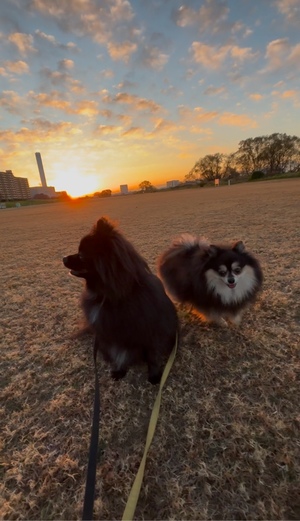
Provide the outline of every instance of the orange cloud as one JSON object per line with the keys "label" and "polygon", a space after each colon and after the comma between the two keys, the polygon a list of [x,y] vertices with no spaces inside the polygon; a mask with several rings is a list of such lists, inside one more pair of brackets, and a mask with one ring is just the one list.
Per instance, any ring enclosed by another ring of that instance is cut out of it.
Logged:
{"label": "orange cloud", "polygon": [[110,42],[107,46],[109,54],[113,60],[118,60],[123,61],[126,63],[128,63],[131,56],[137,49],[137,44],[134,43],[129,41],[127,41],[120,43],[121,44]]}
{"label": "orange cloud", "polygon": [[183,5],[175,12],[173,16],[177,25],[184,27],[193,25],[197,25],[200,31],[210,30],[214,33],[218,32],[228,17],[229,13],[229,9],[225,3],[219,0],[205,0],[204,4],[197,11],[187,5]]}
{"label": "orange cloud", "polygon": [[226,112],[219,117],[218,121],[220,125],[225,125],[243,127],[247,126],[248,127],[253,128],[257,126],[257,124],[255,120],[248,116],[243,114],[237,114]]}
{"label": "orange cloud", "polygon": [[34,128],[22,127],[19,131],[15,132],[8,130],[0,132],[0,139],[10,143],[10,145],[15,145],[19,143],[34,144],[34,143],[51,141],[56,142],[59,134],[60,141],[69,139],[66,134],[70,132],[73,127],[71,123],[67,122],[52,123],[48,121],[38,120],[32,121]]}
{"label": "orange cloud", "polygon": [[99,113],[98,104],[97,102],[88,100],[83,100],[72,104],[68,101],[62,99],[60,93],[57,91],[52,91],[50,94],[46,93],[42,93],[36,94],[31,90],[28,95],[28,99],[35,101],[38,105],[50,107],[64,112],[68,114],[75,114],[90,117],[97,115]]}
{"label": "orange cloud", "polygon": [[32,0],[30,4],[30,8],[33,12],[38,11],[46,17],[54,18],[58,24],[64,31],[73,33],[82,36],[91,36],[96,43],[106,44],[113,39],[111,38],[116,32],[118,24],[124,24],[124,22],[132,22],[134,15],[130,2],[127,0],[111,0],[108,2],[93,2],[89,0],[61,0],[58,2],[49,2],[49,0]]}
{"label": "orange cloud", "polygon": [[96,128],[95,133],[97,135],[109,135],[120,131],[120,127],[115,126],[111,125],[100,125]]}
{"label": "orange cloud", "polygon": [[287,22],[293,25],[299,26],[300,22],[299,0],[277,0],[276,4],[280,13],[284,15],[286,22]]}
{"label": "orange cloud", "polygon": [[257,93],[252,93],[254,94],[250,94],[249,97],[251,100],[255,101],[259,101],[264,98],[263,97],[261,94]]}
{"label": "orange cloud", "polygon": [[73,111],[74,113],[87,116],[90,117],[97,115],[99,111],[97,102],[88,100],[83,100],[75,104]]}
{"label": "orange cloud", "polygon": [[216,70],[220,68],[223,64],[225,59],[228,57],[242,61],[253,58],[258,54],[252,53],[252,49],[248,47],[246,48],[239,47],[235,45],[226,45],[217,47],[208,45],[201,42],[195,41],[190,48],[193,60],[197,63],[202,64],[205,68]]}
{"label": "orange cloud", "polygon": [[24,102],[23,98],[18,95],[15,91],[3,91],[0,95],[0,106],[1,106],[9,112],[14,114],[18,114],[20,113],[23,106],[24,106]]}
{"label": "orange cloud", "polygon": [[218,116],[220,114],[216,111],[211,111],[205,112],[202,107],[195,107],[193,110],[188,107],[182,105],[178,107],[178,111],[180,118],[181,122],[188,125],[195,124],[199,122],[205,122],[210,121]]}
{"label": "orange cloud", "polygon": [[298,108],[300,105],[300,90],[294,89],[290,89],[282,92],[276,90],[272,91],[272,95],[284,100],[290,100],[293,102],[294,106]]}
{"label": "orange cloud", "polygon": [[144,111],[149,111],[153,113],[161,111],[162,109],[161,105],[157,104],[153,100],[149,100],[140,97],[136,95],[129,94],[124,92],[121,92],[112,97],[105,92],[102,101],[105,103],[114,103],[125,104],[130,105],[137,110]]}
{"label": "orange cloud", "polygon": [[299,92],[295,90],[287,90],[282,93],[282,98],[284,99],[289,98],[293,98],[298,95],[299,95]]}
{"label": "orange cloud", "polygon": [[42,93],[36,94],[31,90],[28,95],[29,99],[36,101],[38,105],[43,106],[51,107],[56,109],[61,110],[67,113],[73,113],[74,111],[73,107],[69,102],[59,98],[59,93],[56,91],[52,91],[50,94],[46,93]]}
{"label": "orange cloud", "polygon": [[17,61],[6,61],[4,62],[4,66],[5,70],[11,73],[20,75],[29,73],[29,68],[27,63],[21,60]]}
{"label": "orange cloud", "polygon": [[157,47],[151,46],[145,46],[143,49],[141,57],[142,66],[156,70],[161,70],[168,61],[169,57],[168,55],[161,52]]}
{"label": "orange cloud", "polygon": [[276,71],[285,68],[289,67],[299,71],[300,55],[300,42],[294,46],[291,45],[288,38],[282,38],[271,41],[267,46],[265,56],[267,63],[267,67],[261,71],[263,72]]}
{"label": "orange cloud", "polygon": [[58,66],[59,70],[63,71],[73,69],[74,67],[74,61],[70,59],[64,59],[59,61]]}
{"label": "orange cloud", "polygon": [[28,34],[20,33],[13,33],[8,36],[8,41],[16,46],[18,50],[21,54],[25,56],[29,53],[36,52],[36,50],[33,46],[33,39],[32,35]]}
{"label": "orange cloud", "polygon": [[160,118],[155,121],[155,127],[151,133],[152,135],[164,132],[170,132],[180,130],[180,129],[174,122],[170,121]]}
{"label": "orange cloud", "polygon": [[145,133],[143,128],[139,127],[131,127],[122,134],[123,137],[134,137],[143,138],[145,137]]}
{"label": "orange cloud", "polygon": [[47,43],[52,45],[61,49],[68,50],[76,52],[78,52],[78,48],[76,44],[72,42],[69,42],[66,44],[59,43],[53,35],[50,35],[43,32],[37,29],[34,34],[35,34],[35,37],[39,38],[42,40],[46,41]]}

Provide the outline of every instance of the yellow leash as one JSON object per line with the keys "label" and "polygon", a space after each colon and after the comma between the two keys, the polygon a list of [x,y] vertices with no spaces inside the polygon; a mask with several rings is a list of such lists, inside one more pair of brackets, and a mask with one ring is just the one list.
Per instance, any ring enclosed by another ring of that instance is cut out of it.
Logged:
{"label": "yellow leash", "polygon": [[122,521],[132,521],[135,511],[143,479],[147,455],[154,435],[158,418],[160,407],[163,387],[171,370],[176,355],[178,343],[178,333],[176,333],[176,339],[174,347],[170,355],[164,370],[161,380],[158,392],[152,411],[149,423],[144,452],[140,465],[140,466],[131,489],[123,515]]}

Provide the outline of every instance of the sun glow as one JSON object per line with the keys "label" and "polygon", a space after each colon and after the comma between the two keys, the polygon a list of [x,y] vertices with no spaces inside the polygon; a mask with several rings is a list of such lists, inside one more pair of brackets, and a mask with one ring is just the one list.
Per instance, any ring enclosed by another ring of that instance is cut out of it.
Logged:
{"label": "sun glow", "polygon": [[77,167],[69,167],[58,174],[54,177],[53,183],[57,191],[66,191],[73,198],[74,198],[90,194],[96,191],[99,191],[100,180],[98,176],[85,174],[84,175],[80,173]]}

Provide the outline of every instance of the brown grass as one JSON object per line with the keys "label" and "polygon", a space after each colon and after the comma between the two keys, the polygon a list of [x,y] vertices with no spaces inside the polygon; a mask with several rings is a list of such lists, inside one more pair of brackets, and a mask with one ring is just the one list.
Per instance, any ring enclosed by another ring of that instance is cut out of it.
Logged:
{"label": "brown grass", "polygon": [[[79,519],[81,515],[90,432],[91,412],[94,392],[91,337],[69,340],[81,317],[78,301],[82,286],[79,280],[69,277],[61,257],[76,250],[80,238],[102,214],[117,220],[122,230],[155,269],[157,257],[175,235],[187,231],[203,234],[213,241],[242,239],[261,261],[265,276],[264,290],[255,307],[247,312],[240,328],[221,329],[207,326],[186,310],[179,310],[182,327],[180,351],[165,388],[157,431],[149,453],[144,481],[136,513],[136,519],[188,520],[249,519],[300,519],[299,478],[299,355],[300,312],[299,297],[300,234],[299,211],[300,179],[234,186],[100,199],[79,203],[8,209],[0,212],[1,262],[1,409],[3,432],[1,446],[1,498],[0,517],[6,519]],[[96,519],[120,519],[142,455],[150,412],[157,390],[146,382],[146,370],[134,369],[120,382],[111,382],[108,369],[101,360],[99,367],[101,386],[101,432],[95,510]]]}

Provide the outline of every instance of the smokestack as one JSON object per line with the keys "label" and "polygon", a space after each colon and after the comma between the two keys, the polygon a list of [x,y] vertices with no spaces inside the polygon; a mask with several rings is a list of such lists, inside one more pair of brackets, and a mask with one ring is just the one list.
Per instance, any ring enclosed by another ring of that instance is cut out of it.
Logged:
{"label": "smokestack", "polygon": [[43,188],[47,187],[46,177],[45,176],[41,155],[39,152],[36,152],[35,154],[38,167],[41,181],[42,185]]}

